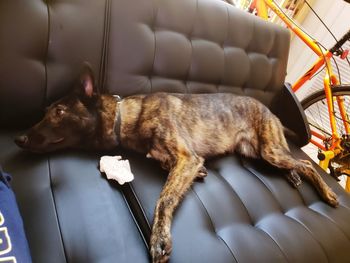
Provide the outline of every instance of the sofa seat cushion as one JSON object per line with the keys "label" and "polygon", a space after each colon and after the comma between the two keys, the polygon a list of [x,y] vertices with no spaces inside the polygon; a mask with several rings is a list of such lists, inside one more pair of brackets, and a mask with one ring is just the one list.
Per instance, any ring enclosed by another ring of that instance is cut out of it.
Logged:
{"label": "sofa seat cushion", "polygon": [[[173,240],[173,250],[171,262],[311,262],[341,262],[347,258],[347,249],[350,245],[350,225],[346,219],[350,217],[350,198],[333,179],[319,170],[328,184],[339,194],[340,207],[335,209],[322,202],[314,189],[305,181],[298,190],[291,187],[283,176],[283,172],[271,167],[262,161],[245,159],[231,155],[207,161],[208,176],[203,180],[197,180],[175,213],[172,230]],[[67,151],[43,156],[22,152],[12,143],[13,133],[3,131],[0,135],[0,143],[5,146],[0,152],[0,161],[6,170],[13,174],[13,187],[16,192],[34,262],[148,262],[147,243],[149,239],[154,207],[167,176],[156,161],[151,160],[142,155],[126,151],[111,154],[120,154],[129,160],[136,180],[121,187],[116,182],[108,182],[98,171],[98,158],[105,153],[86,153],[74,151]],[[301,150],[291,145],[293,153],[299,158],[308,159]]]}
{"label": "sofa seat cushion", "polygon": [[42,263],[83,262],[148,262],[148,252],[145,243],[140,234],[117,183],[109,182],[99,173],[98,164],[100,153],[88,153],[69,151],[65,151],[48,155],[39,155],[25,152],[17,147],[13,142],[14,132],[0,131],[0,162],[5,170],[13,175],[12,186],[16,194],[23,220],[32,256],[34,262]]}
{"label": "sofa seat cushion", "polygon": [[[241,159],[237,156],[231,155],[207,161],[208,176],[202,181],[196,181],[175,214],[172,228],[173,240],[173,250],[170,262],[344,262],[348,259],[347,252],[350,245],[350,224],[346,219],[350,219],[350,198],[330,176],[319,170],[326,181],[335,191],[339,196],[341,207],[334,209],[322,201],[312,186],[305,182],[297,190],[291,187],[283,176],[284,171],[276,169],[260,160]],[[144,228],[143,233],[149,234],[148,228],[152,223],[155,204],[168,174],[161,170],[154,161],[139,161],[144,157],[129,153],[126,157],[130,159],[131,167],[135,174],[135,180],[123,190],[133,192],[134,200],[128,199],[133,210],[143,212],[145,220],[141,219],[140,225]],[[291,145],[294,155],[304,159],[309,159],[300,149]]]}

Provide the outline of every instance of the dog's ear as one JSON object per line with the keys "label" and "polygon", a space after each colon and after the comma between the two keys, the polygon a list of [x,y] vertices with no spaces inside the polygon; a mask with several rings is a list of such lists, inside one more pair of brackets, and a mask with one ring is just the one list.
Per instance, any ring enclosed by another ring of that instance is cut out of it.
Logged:
{"label": "dog's ear", "polygon": [[96,85],[95,84],[94,79],[94,75],[91,67],[89,63],[87,62],[86,61],[83,65],[83,67],[79,78],[79,82],[77,88],[76,86],[76,90],[79,94],[84,96],[90,98],[95,94],[97,93]]}

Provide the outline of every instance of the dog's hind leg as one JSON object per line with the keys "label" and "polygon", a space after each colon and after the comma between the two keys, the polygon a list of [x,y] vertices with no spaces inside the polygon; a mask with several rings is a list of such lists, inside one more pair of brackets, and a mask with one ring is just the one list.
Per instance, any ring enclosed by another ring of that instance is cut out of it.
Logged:
{"label": "dog's hind leg", "polygon": [[171,226],[173,214],[176,208],[192,184],[195,179],[197,178],[201,168],[203,167],[204,159],[196,156],[189,152],[177,151],[176,160],[174,165],[170,170],[169,175],[161,193],[155,209],[154,219],[150,243],[150,250],[152,258],[152,262],[166,262],[169,258],[172,249],[171,234]]}
{"label": "dog's hind leg", "polygon": [[298,160],[293,157],[290,152],[285,138],[283,134],[282,127],[278,120],[271,119],[262,128],[260,150],[262,158],[277,168],[288,170],[290,172],[287,178],[290,182],[296,186],[298,186],[300,180],[299,175],[309,181],[317,190],[323,199],[329,204],[335,208],[338,204],[337,196],[317,172],[310,162],[302,160]]}

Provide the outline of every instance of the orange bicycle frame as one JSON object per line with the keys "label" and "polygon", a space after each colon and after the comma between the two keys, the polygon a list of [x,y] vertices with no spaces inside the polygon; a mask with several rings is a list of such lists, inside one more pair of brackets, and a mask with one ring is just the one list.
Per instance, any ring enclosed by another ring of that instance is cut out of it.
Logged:
{"label": "orange bicycle frame", "polygon": [[[340,142],[341,142],[340,137],[337,131],[336,122],[334,114],[334,106],[331,85],[339,85],[339,81],[333,73],[330,61],[333,55],[330,51],[325,49],[293,23],[292,19],[283,13],[273,0],[253,0],[249,8],[251,11],[256,10],[258,16],[266,20],[268,19],[268,9],[269,7],[287,26],[291,30],[312,50],[317,54],[319,58],[307,72],[293,84],[292,89],[295,92],[306,82],[312,78],[320,69],[324,64],[326,69],[326,74],[324,78],[324,87],[328,109],[330,124],[332,133],[330,150],[316,140],[314,138],[317,138],[324,142],[327,138],[323,135],[313,130],[311,132],[313,138],[309,141],[324,152],[325,160],[320,161],[320,165],[322,169],[327,170],[330,160],[335,157],[335,153],[341,149]],[[350,133],[349,119],[346,113],[344,103],[344,99],[341,97],[337,97],[337,102],[338,106],[346,133]],[[350,193],[350,180],[347,180],[346,185],[346,190]]]}
{"label": "orange bicycle frame", "polygon": [[[253,0],[250,6],[250,10],[256,10],[258,16],[266,20],[268,19],[268,8],[270,8],[305,44],[319,56],[319,57],[315,64],[300,78],[293,84],[292,89],[295,92],[306,82],[311,79],[314,74],[318,72],[323,65],[326,65],[326,75],[324,79],[324,88],[326,96],[327,105],[329,110],[329,117],[332,133],[332,144],[331,149],[327,149],[315,140],[311,138],[311,142],[322,150],[333,150],[337,147],[339,147],[339,135],[337,132],[336,123],[334,115],[334,108],[331,87],[333,85],[338,85],[339,83],[336,77],[333,73],[330,61],[333,55],[330,51],[325,49],[298,27],[293,22],[288,16],[283,13],[273,0]],[[345,109],[343,100],[340,96],[337,100],[338,105],[345,129],[346,133],[350,134],[350,128],[348,118]],[[312,135],[321,140],[326,140],[325,136],[314,131],[312,131]]]}

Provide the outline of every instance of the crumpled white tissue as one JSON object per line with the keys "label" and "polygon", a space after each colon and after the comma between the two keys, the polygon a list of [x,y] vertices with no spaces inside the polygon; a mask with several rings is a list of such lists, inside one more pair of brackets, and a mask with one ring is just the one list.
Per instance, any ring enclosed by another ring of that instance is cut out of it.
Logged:
{"label": "crumpled white tissue", "polygon": [[122,160],[122,156],[102,156],[100,160],[100,171],[105,173],[108,180],[112,179],[115,180],[121,185],[122,185],[126,182],[131,182],[134,178],[134,176],[131,171],[129,161],[127,160]]}

